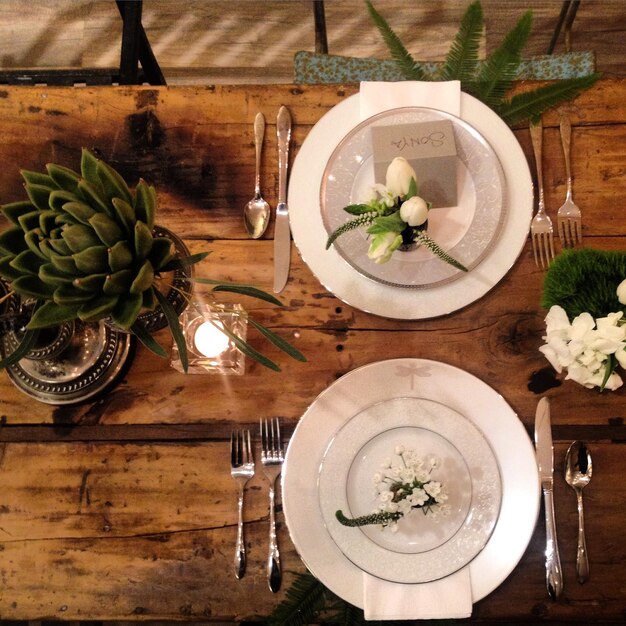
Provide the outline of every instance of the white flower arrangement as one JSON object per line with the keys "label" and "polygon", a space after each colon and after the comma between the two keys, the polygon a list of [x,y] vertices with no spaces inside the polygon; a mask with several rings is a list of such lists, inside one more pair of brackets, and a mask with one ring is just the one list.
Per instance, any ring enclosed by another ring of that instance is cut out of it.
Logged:
{"label": "white flower arrangement", "polygon": [[414,170],[404,157],[395,157],[389,165],[386,174],[385,185],[377,184],[371,187],[362,202],[345,206],[343,210],[354,217],[340,226],[329,236],[326,245],[327,250],[340,235],[360,227],[367,227],[366,232],[371,236],[368,257],[377,264],[388,262],[395,251],[413,243],[423,245],[445,262],[462,271],[467,271],[467,268],[443,250],[426,232],[428,214],[430,207],[429,203],[417,194],[417,177]]}
{"label": "white flower arrangement", "polygon": [[[622,377],[615,371],[618,364],[626,370],[626,324],[622,312],[609,313],[606,317],[594,319],[589,313],[582,313],[570,322],[565,310],[560,305],[552,305],[546,317],[546,335],[542,338],[547,342],[539,349],[558,373],[567,370],[566,380],[570,379],[588,388],[598,387],[602,389],[614,390],[623,385]],[[618,295],[620,302],[626,304],[626,280],[618,288]]]}
{"label": "white flower arrangement", "polygon": [[448,498],[441,482],[433,479],[432,472],[440,466],[440,460],[432,456],[423,459],[417,456],[415,450],[406,448],[402,445],[397,445],[394,450],[395,458],[386,459],[373,477],[374,496],[377,502],[372,514],[355,518],[348,518],[340,511],[335,512],[339,522],[347,526],[360,526],[374,524],[381,524],[383,528],[388,528],[393,532],[397,532],[399,520],[419,509],[425,515],[430,513],[434,519],[439,515],[448,515],[450,511],[449,505],[445,504]]}

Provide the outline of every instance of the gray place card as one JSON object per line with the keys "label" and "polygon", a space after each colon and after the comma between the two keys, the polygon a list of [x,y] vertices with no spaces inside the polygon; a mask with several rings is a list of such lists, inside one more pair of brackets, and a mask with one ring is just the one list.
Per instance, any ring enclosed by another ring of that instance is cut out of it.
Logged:
{"label": "gray place card", "polygon": [[457,153],[452,122],[448,120],[439,120],[426,122],[372,127],[372,135],[375,182],[384,184],[389,163],[396,157],[400,156],[405,158],[416,172],[419,195],[432,204],[432,208],[457,206]]}

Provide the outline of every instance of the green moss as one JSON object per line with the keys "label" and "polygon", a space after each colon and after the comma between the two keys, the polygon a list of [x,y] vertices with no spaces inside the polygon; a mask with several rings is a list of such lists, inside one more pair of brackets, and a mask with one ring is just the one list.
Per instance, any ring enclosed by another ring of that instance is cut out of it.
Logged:
{"label": "green moss", "polygon": [[543,308],[548,309],[554,305],[561,305],[571,320],[583,312],[589,312],[594,318],[603,317],[612,312],[623,311],[626,315],[626,307],[619,302],[616,293],[617,286],[626,278],[626,253],[617,251],[601,251],[589,248],[564,250],[552,263],[546,274],[541,302]]}

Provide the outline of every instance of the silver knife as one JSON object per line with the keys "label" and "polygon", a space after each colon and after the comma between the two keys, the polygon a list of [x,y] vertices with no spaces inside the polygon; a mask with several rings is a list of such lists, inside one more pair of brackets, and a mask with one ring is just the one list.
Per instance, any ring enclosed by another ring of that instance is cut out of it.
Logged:
{"label": "silver knife", "polygon": [[551,598],[556,599],[561,595],[563,588],[563,582],[557,537],[553,497],[553,447],[550,417],[550,406],[548,397],[542,397],[538,404],[535,419],[535,440],[537,461],[544,500],[546,527],[546,581],[548,592]]}
{"label": "silver knife", "polygon": [[276,294],[282,291],[287,281],[289,272],[291,247],[287,195],[287,178],[289,145],[291,136],[291,117],[287,107],[281,106],[277,118],[277,130],[279,173],[278,204],[276,210],[276,215],[274,237],[274,281],[273,290]]}

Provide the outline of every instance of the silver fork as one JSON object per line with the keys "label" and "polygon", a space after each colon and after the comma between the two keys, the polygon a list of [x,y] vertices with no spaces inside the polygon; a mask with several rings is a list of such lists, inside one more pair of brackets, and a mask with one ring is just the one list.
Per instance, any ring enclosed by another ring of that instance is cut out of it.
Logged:
{"label": "silver fork", "polygon": [[569,119],[566,115],[562,115],[560,123],[560,132],[565,161],[567,183],[566,199],[563,205],[559,209],[557,215],[557,223],[559,235],[562,245],[571,247],[578,243],[582,242],[581,222],[582,221],[580,208],[574,203],[572,193],[571,154],[571,124]]}
{"label": "silver fork", "polygon": [[264,474],[269,484],[269,546],[267,566],[267,577],[269,586],[272,592],[277,592],[280,587],[282,577],[275,525],[275,483],[281,472],[284,456],[280,433],[280,427],[278,417],[270,420],[260,420],[260,428],[262,448],[261,460]]}
{"label": "silver fork", "polygon": [[530,131],[537,171],[537,179],[539,199],[538,200],[538,209],[531,222],[531,233],[535,263],[545,269],[555,256],[553,238],[553,230],[552,221],[545,211],[545,205],[543,184],[542,163],[542,133],[543,129],[541,119],[536,123],[530,125]]}
{"label": "silver fork", "polygon": [[243,527],[243,509],[245,484],[254,476],[255,471],[250,436],[250,430],[234,430],[231,434],[230,444],[231,462],[231,475],[235,480],[239,488],[238,497],[238,525],[236,547],[234,561],[236,579],[242,578],[245,573],[247,559]]}

